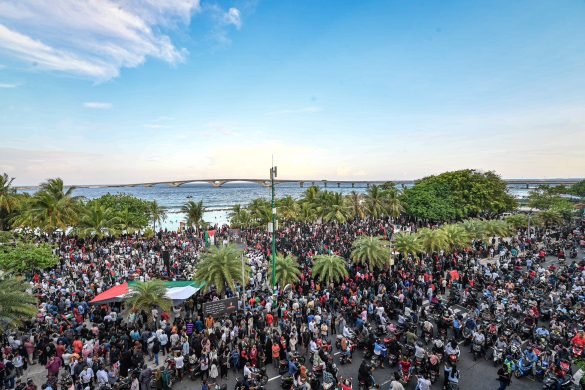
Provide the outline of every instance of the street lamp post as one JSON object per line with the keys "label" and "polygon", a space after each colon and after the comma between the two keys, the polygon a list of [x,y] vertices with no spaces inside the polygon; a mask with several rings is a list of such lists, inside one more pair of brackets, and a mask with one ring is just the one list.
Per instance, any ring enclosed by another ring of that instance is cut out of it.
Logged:
{"label": "street lamp post", "polygon": [[276,271],[275,267],[276,255],[276,217],[275,194],[275,190],[274,179],[277,175],[277,167],[273,166],[270,170],[271,188],[271,195],[272,217],[272,240],[271,244],[272,280],[272,286],[274,292],[276,288]]}

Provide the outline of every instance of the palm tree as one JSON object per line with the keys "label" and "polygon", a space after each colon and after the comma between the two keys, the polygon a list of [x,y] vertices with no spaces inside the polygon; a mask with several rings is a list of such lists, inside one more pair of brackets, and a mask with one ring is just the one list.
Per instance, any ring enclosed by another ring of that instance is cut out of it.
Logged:
{"label": "palm tree", "polygon": [[172,301],[166,295],[166,288],[162,281],[158,280],[152,280],[144,282],[137,282],[130,286],[130,297],[126,300],[126,304],[132,311],[137,312],[144,311],[148,313],[155,308],[159,308],[163,311],[169,311],[172,306]]}
{"label": "palm tree", "polygon": [[443,226],[440,230],[444,233],[447,244],[447,250],[452,251],[459,249],[463,249],[469,246],[471,242],[471,234],[467,232],[464,227],[460,224],[448,224]]}
{"label": "palm tree", "polygon": [[284,197],[277,200],[276,204],[279,216],[284,220],[291,221],[295,220],[298,212],[299,206],[293,197],[289,195]]}
{"label": "palm tree", "polygon": [[187,201],[181,208],[181,212],[186,213],[186,224],[193,227],[198,228],[203,224],[203,216],[205,209],[203,205],[203,201],[196,202],[194,201]]}
{"label": "palm tree", "polygon": [[118,222],[118,226],[120,231],[126,232],[126,234],[132,234],[140,229],[141,225],[140,227],[136,220],[135,215],[130,212],[127,206],[117,214]]}
{"label": "palm tree", "polygon": [[483,232],[484,236],[483,239],[486,240],[494,236],[503,237],[501,238],[510,236],[512,232],[511,233],[510,225],[504,221],[500,220],[487,220],[482,222],[483,226]]}
{"label": "palm tree", "polygon": [[484,229],[485,227],[482,220],[477,219],[470,219],[463,221],[462,226],[470,235],[471,239],[480,240],[484,238],[485,234]]}
{"label": "palm tree", "polygon": [[120,224],[120,219],[115,214],[112,209],[100,204],[97,202],[92,202],[84,208],[80,219],[74,231],[82,237],[91,237],[102,238],[107,235],[111,236],[117,233],[116,229]]}
{"label": "palm tree", "polygon": [[353,241],[352,247],[351,258],[357,263],[368,265],[370,270],[378,269],[382,269],[389,265],[390,265],[390,257],[389,242],[376,237],[362,236]]}
{"label": "palm tree", "polygon": [[542,225],[546,227],[558,225],[561,225],[563,221],[563,216],[559,211],[554,209],[547,210],[541,211],[536,215],[536,221]]}
{"label": "palm tree", "polygon": [[401,214],[405,211],[403,204],[398,195],[398,191],[394,188],[384,191],[385,197],[385,208],[388,215],[393,219],[399,218]]}
{"label": "palm tree", "polygon": [[385,210],[385,203],[383,190],[378,185],[373,185],[368,188],[365,199],[366,207],[367,212],[371,217],[376,219],[380,217],[384,214]]}
{"label": "palm tree", "polygon": [[77,222],[78,215],[81,209],[79,199],[71,194],[75,188],[71,187],[65,191],[63,181],[59,178],[56,179],[50,179],[41,185],[39,191],[26,203],[26,207],[20,215],[15,218],[14,222],[21,226],[38,227],[51,233],[57,229],[65,230]]}
{"label": "palm tree", "polygon": [[284,257],[280,254],[276,255],[275,267],[276,279],[278,284],[282,287],[284,287],[289,284],[293,284],[297,283],[301,275],[301,271],[298,264],[297,259],[294,255],[288,255]]}
{"label": "palm tree", "polygon": [[14,178],[9,178],[7,174],[3,173],[0,177],[0,230],[4,230],[5,226],[3,221],[18,207],[18,199],[16,189],[12,185]]}
{"label": "palm tree", "polygon": [[[229,244],[218,248],[213,246],[207,251],[203,253],[201,261],[197,264],[197,268],[193,278],[196,283],[205,284],[205,290],[208,290],[213,284],[219,293],[224,292],[227,286],[234,291],[236,282],[242,284],[242,252],[233,245]],[[250,270],[248,265],[244,264],[244,285],[248,284],[248,278]]]}
{"label": "palm tree", "polygon": [[319,198],[321,194],[320,188],[317,186],[312,186],[308,188],[307,188],[304,193],[303,195],[302,202],[306,202],[315,206],[319,203]]}
{"label": "palm tree", "polygon": [[248,205],[248,209],[251,215],[252,219],[257,226],[265,226],[272,221],[272,210],[271,203],[264,199],[259,198],[254,200]]}
{"label": "palm tree", "polygon": [[317,219],[317,214],[316,210],[312,204],[307,202],[299,202],[299,208],[296,219],[300,222],[309,223],[315,222]]}
{"label": "palm tree", "polygon": [[251,215],[248,210],[242,208],[240,204],[237,204],[233,206],[232,210],[229,215],[230,221],[230,226],[237,228],[246,228],[251,227],[253,223]]}
{"label": "palm tree", "polygon": [[11,328],[16,328],[23,324],[22,322],[33,317],[37,311],[36,305],[37,301],[35,297],[25,291],[26,284],[15,278],[6,279],[0,280],[0,325],[0,334],[4,330]]}
{"label": "palm tree", "polygon": [[505,218],[505,220],[509,225],[515,229],[518,229],[522,227],[527,227],[528,223],[528,216],[525,214],[515,214],[509,216]]}
{"label": "palm tree", "polygon": [[429,254],[435,252],[448,249],[448,243],[447,238],[444,231],[440,229],[435,229],[423,228],[418,231],[417,235],[425,252]]}
{"label": "palm tree", "polygon": [[164,221],[167,219],[167,214],[166,209],[160,206],[159,205],[156,200],[151,202],[150,201],[149,208],[150,219],[153,223],[153,231],[156,231],[156,224],[159,223],[159,225]]}
{"label": "palm tree", "polygon": [[317,209],[324,222],[330,222],[334,221],[342,224],[348,221],[349,215],[349,210],[344,201],[343,197],[340,193],[336,193],[328,192],[326,196],[324,196],[322,205]]}
{"label": "palm tree", "polygon": [[312,269],[313,276],[319,278],[319,280],[328,284],[332,282],[338,282],[344,279],[348,274],[348,272],[345,261],[342,257],[335,255],[319,255],[314,257],[314,263]]}
{"label": "palm tree", "polygon": [[350,214],[352,218],[357,219],[364,219],[365,215],[363,204],[363,196],[355,191],[353,191],[348,195],[346,197],[346,203]]}
{"label": "palm tree", "polygon": [[406,257],[410,254],[415,256],[423,251],[423,248],[418,236],[415,234],[404,232],[400,232],[395,234],[393,238],[393,244],[396,251]]}

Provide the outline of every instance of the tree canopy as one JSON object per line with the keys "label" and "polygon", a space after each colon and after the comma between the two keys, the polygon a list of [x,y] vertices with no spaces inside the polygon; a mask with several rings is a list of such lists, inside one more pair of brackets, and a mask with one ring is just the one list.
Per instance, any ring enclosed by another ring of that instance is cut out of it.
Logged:
{"label": "tree canopy", "polygon": [[111,210],[112,215],[115,215],[121,217],[123,216],[130,230],[142,229],[149,225],[149,222],[152,220],[151,213],[152,206],[150,202],[125,193],[113,194],[107,194],[88,202],[88,206],[91,207],[97,204],[104,207],[104,210]]}
{"label": "tree canopy", "polygon": [[46,269],[54,267],[59,261],[58,257],[50,246],[46,244],[42,244],[38,245],[30,243],[19,242],[14,245],[4,245],[0,246],[0,269],[6,272],[11,272],[22,273],[36,269]]}
{"label": "tree canopy", "polygon": [[459,220],[470,217],[492,217],[503,212],[513,210],[517,205],[513,196],[508,193],[506,184],[495,172],[480,172],[470,169],[466,169],[423,178],[410,189],[405,190],[403,199],[407,213],[415,217],[432,221],[440,221]]}

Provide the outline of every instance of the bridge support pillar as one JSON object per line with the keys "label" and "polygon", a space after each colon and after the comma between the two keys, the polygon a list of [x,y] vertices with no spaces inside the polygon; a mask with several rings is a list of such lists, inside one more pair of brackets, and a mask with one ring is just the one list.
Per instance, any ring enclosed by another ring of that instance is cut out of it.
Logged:
{"label": "bridge support pillar", "polygon": [[324,185],[324,187],[327,188],[327,183],[325,180]]}
{"label": "bridge support pillar", "polygon": [[210,183],[214,188],[218,188],[222,186],[222,185],[226,183],[226,181],[222,181],[218,180],[216,181],[211,181],[207,182]]}
{"label": "bridge support pillar", "polygon": [[337,185],[338,188],[340,188],[340,184],[342,184],[338,182]]}
{"label": "bridge support pillar", "polygon": [[304,188],[304,182],[300,181],[302,182],[299,182],[300,188]]}
{"label": "bridge support pillar", "polygon": [[355,188],[355,183],[351,183],[351,187],[354,188]]}

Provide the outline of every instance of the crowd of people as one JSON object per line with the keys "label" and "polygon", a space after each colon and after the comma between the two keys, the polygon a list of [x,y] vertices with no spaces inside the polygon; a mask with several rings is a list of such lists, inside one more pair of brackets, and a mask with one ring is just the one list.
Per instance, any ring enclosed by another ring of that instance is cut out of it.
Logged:
{"label": "crowd of people", "polygon": [[[349,260],[352,242],[360,235],[391,237],[396,229],[416,229],[416,225],[399,227],[384,219],[349,222],[345,224],[291,224],[278,231],[277,251],[297,256],[303,271],[298,285],[273,295],[269,288],[270,235],[261,229],[238,232],[253,273],[243,308],[227,316],[216,318],[203,313],[203,302],[221,298],[213,289],[207,294],[195,296],[169,312],[156,311],[127,314],[122,303],[96,305],[89,303],[96,295],[123,281],[157,279],[190,280],[205,242],[203,233],[189,230],[178,233],[161,231],[149,239],[136,236],[87,241],[65,236],[45,238],[57,241],[60,264],[53,269],[28,275],[32,290],[39,300],[39,314],[19,330],[5,334],[0,381],[6,389],[34,389],[35,383],[22,381],[35,363],[46,367],[45,389],[129,388],[133,390],[167,389],[185,377],[200,378],[203,390],[225,383],[231,371],[240,378],[235,387],[259,389],[266,384],[266,366],[273,365],[280,373],[283,388],[372,388],[378,386],[371,371],[388,366],[397,367],[391,389],[401,389],[408,383],[417,383],[420,390],[428,389],[436,380],[442,363],[445,387],[455,389],[461,377],[457,364],[460,358],[459,342],[467,340],[473,353],[483,357],[492,349],[502,390],[509,384],[513,374],[538,376],[553,388],[561,388],[573,372],[572,364],[583,352],[585,337],[578,327],[583,314],[580,305],[585,272],[583,264],[562,258],[583,238],[583,225],[551,232],[544,229],[521,230],[513,238],[478,241],[462,252],[436,253],[420,259],[399,257],[393,268],[377,272],[348,262],[349,276],[340,283],[328,285],[311,278],[311,258],[318,253],[335,253]],[[337,364],[350,362],[357,348],[363,350],[358,378],[341,378]],[[215,243],[231,240],[227,227],[216,229]],[[562,261],[551,267],[542,263],[547,251]],[[242,297],[241,286],[226,295]],[[340,351],[339,357],[334,357],[334,348]]]}

